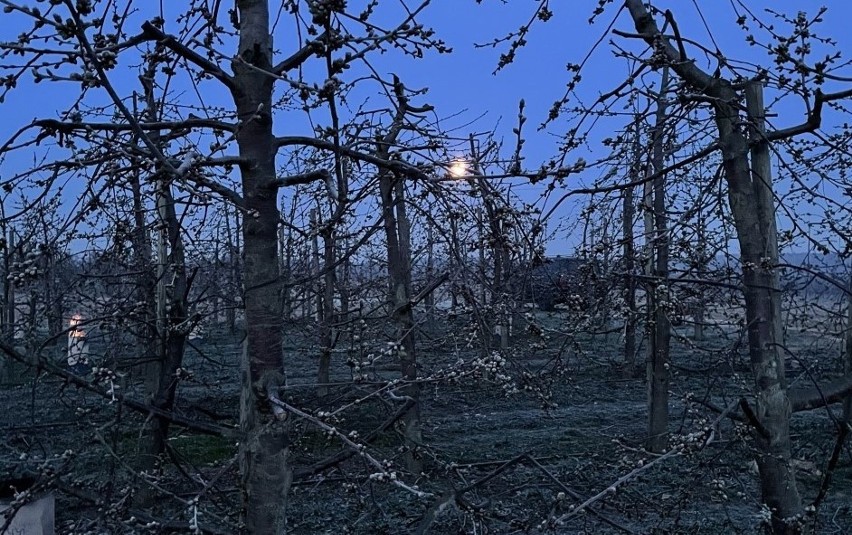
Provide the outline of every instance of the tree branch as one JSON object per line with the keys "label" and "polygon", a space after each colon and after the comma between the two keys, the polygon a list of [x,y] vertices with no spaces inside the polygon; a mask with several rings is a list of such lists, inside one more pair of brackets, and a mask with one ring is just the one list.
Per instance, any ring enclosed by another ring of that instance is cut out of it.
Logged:
{"label": "tree branch", "polygon": [[721,149],[721,144],[718,142],[713,142],[703,149],[689,157],[672,164],[656,172],[647,175],[639,179],[615,185],[574,189],[567,192],[560,198],[550,210],[540,218],[543,221],[548,219],[565,200],[575,195],[584,194],[596,194],[627,189],[653,181],[659,177],[670,173],[687,166]]}
{"label": "tree branch", "polygon": [[[130,124],[112,123],[66,122],[53,119],[41,119],[33,122],[32,126],[50,130],[54,130],[64,133],[71,133],[75,131],[105,131],[114,132],[135,131],[134,126]],[[210,128],[216,130],[232,132],[236,131],[236,125],[215,120],[202,118],[195,116],[190,116],[187,120],[177,121],[139,122],[138,127],[145,131],[203,128]]]}
{"label": "tree branch", "polygon": [[142,26],[143,35],[147,36],[149,39],[157,41],[170,50],[200,68],[206,73],[212,76],[224,84],[230,91],[235,91],[237,87],[234,79],[222,70],[219,66],[205,58],[179,41],[173,36],[165,33],[161,30],[153,25],[150,21],[146,21]]}
{"label": "tree branch", "polygon": [[696,66],[694,62],[681,57],[680,51],[675,48],[667,37],[662,34],[653,17],[648,11],[642,0],[625,0],[625,5],[628,9],[635,24],[635,28],[645,42],[656,49],[664,55],[675,72],[691,86],[702,89],[707,95],[716,96],[712,88],[717,87],[720,81]]}
{"label": "tree branch", "polygon": [[852,395],[852,375],[848,375],[828,383],[824,386],[817,386],[806,388],[789,389],[788,393],[790,400],[793,412],[801,412],[823,407],[843,401]]}
{"label": "tree branch", "polygon": [[425,299],[439,287],[449,280],[450,275],[450,271],[445,271],[417,293],[410,301],[411,306],[416,306]]}
{"label": "tree branch", "polygon": [[825,103],[852,97],[852,89],[833,93],[824,94],[821,90],[817,89],[815,93],[813,108],[805,122],[798,125],[766,133],[766,140],[771,141],[788,138],[805,133],[812,132],[820,128],[822,119],[822,108]]}
{"label": "tree branch", "polygon": [[287,187],[302,184],[306,184],[321,180],[327,181],[331,178],[330,172],[326,169],[320,169],[303,173],[277,178],[271,181],[270,186],[275,187]]}
{"label": "tree branch", "polygon": [[[222,197],[242,209],[246,208],[245,200],[234,190],[222,184],[208,178],[202,174],[197,172],[190,172],[193,168],[202,166],[204,161],[197,153],[187,153],[176,170],[175,178],[180,178],[187,181],[206,188]],[[224,165],[221,160],[215,163]]]}
{"label": "tree branch", "polygon": [[273,67],[272,71],[275,75],[280,76],[289,71],[299,67],[315,52],[326,38],[328,33],[324,32],[315,39],[308,42],[299,50]]}
{"label": "tree branch", "polygon": [[[349,448],[337,452],[328,457],[308,466],[294,470],[293,477],[294,480],[304,479],[333,467],[358,454],[359,451]],[[362,444],[368,444],[372,442],[389,428],[407,412],[414,404],[414,400],[407,400],[389,417],[378,427],[365,436],[361,441]]]}
{"label": "tree branch", "polygon": [[287,136],[275,138],[275,146],[279,148],[285,146],[301,145],[331,151],[336,151],[353,159],[372,164],[382,169],[396,172],[424,180],[429,180],[432,178],[423,169],[415,165],[399,160],[384,159],[376,156],[361,152],[346,146],[337,146],[331,142],[316,138],[300,136]]}
{"label": "tree branch", "polygon": [[[657,47],[664,55],[675,72],[685,81],[692,86],[699,89],[707,96],[714,97],[730,98],[733,89],[729,82],[712,76],[695,65],[694,61],[688,60],[684,61],[680,51],[673,47],[668,37],[661,33],[652,16],[646,8],[642,0],[625,0],[625,4],[634,20],[636,29],[640,36],[649,45],[653,47],[658,43]],[[805,133],[813,132],[820,127],[822,118],[821,114],[823,105],[828,102],[852,97],[852,89],[826,94],[817,89],[815,95],[813,109],[804,123],[787,128],[767,133],[765,137],[767,141],[771,141],[788,138]],[[723,93],[718,89],[725,84],[729,90]]]}

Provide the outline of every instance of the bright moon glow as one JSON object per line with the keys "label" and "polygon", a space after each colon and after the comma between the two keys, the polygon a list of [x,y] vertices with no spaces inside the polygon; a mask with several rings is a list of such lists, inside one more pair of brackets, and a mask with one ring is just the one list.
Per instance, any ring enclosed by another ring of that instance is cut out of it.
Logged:
{"label": "bright moon glow", "polygon": [[459,178],[469,175],[468,166],[466,161],[459,159],[455,159],[450,165],[448,169],[449,175],[453,178]]}

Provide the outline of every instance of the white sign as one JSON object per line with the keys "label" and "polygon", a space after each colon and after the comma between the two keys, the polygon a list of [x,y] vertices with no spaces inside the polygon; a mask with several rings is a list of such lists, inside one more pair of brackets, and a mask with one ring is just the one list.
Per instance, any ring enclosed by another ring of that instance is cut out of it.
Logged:
{"label": "white sign", "polygon": [[[21,507],[16,513],[7,529],[4,533],[11,535],[54,535],[55,498],[51,492]],[[6,521],[5,513],[11,506],[7,503],[0,503],[0,526]]]}

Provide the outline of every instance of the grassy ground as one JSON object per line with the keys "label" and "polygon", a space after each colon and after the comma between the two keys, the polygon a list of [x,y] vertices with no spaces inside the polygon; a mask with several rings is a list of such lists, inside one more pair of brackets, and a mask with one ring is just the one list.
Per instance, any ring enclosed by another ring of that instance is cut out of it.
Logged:
{"label": "grassy ground", "polygon": [[[367,476],[376,471],[356,456],[321,473],[294,481],[288,513],[291,533],[450,533],[759,533],[761,511],[749,442],[736,424],[724,418],[714,429],[714,441],[702,450],[660,459],[642,450],[646,427],[645,386],[642,377],[624,378],[619,366],[622,342],[617,332],[596,336],[570,334],[577,318],[561,313],[537,313],[536,322],[546,336],[524,336],[516,340],[501,369],[455,381],[428,381],[421,392],[426,464],[424,475],[407,474],[395,463],[399,477],[432,495],[423,499]],[[44,465],[58,470],[58,532],[124,533],[163,532],[162,521],[186,528],[194,513],[203,525],[218,526],[224,534],[234,529],[239,502],[235,441],[176,430],[170,442],[169,460],[159,481],[161,499],[152,513],[162,524],[145,528],[129,497],[141,482],[132,469],[143,418],[103,399],[48,377],[26,378],[1,387],[2,463],[8,470],[33,471]],[[724,407],[749,392],[748,361],[735,325],[708,331],[708,340],[698,342],[686,336],[674,339],[670,429],[674,446],[703,429],[718,416],[707,406]],[[397,377],[390,356],[366,365],[367,357],[385,347],[386,335],[379,328],[363,334],[366,344],[336,351],[332,378],[340,383],[320,398],[312,386],[318,354],[310,324],[288,330],[290,402],[307,409],[329,411],[375,390],[373,381]],[[182,414],[227,426],[238,422],[238,337],[223,336],[195,341],[185,364],[194,377],[181,386],[178,407]],[[822,410],[793,417],[794,455],[801,462],[800,481],[806,503],[816,497],[836,435],[831,413]],[[432,327],[420,341],[422,376],[441,375],[449,369],[468,370],[480,355],[470,341],[464,318]],[[852,533],[852,460],[844,450],[825,501],[810,521],[818,533]],[[838,370],[838,340],[798,331],[790,340],[794,383]],[[364,437],[395,411],[399,401],[375,395],[343,412],[333,425]],[[293,453],[297,470],[341,450],[341,442],[304,422],[295,423]],[[367,448],[373,457],[394,462],[400,458],[400,439],[393,426]],[[636,473],[579,514],[570,515],[574,507]],[[348,358],[361,365],[365,380],[353,385]],[[121,387],[141,400],[140,387],[130,374]],[[198,507],[179,505],[201,492]],[[468,488],[458,500],[446,500],[452,491]],[[104,507],[117,521],[104,523]]]}

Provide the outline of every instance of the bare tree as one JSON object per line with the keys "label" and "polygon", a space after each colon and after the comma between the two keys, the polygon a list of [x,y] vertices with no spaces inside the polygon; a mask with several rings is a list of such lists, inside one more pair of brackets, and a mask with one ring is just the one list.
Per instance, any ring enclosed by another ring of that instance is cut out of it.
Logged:
{"label": "bare tree", "polygon": [[[164,412],[173,410],[187,338],[192,328],[193,321],[188,315],[188,304],[191,280],[188,276],[184,248],[183,233],[175,206],[172,184],[168,173],[155,173],[156,186],[157,240],[156,320],[156,354],[153,367],[148,370],[147,387],[151,404]],[[146,429],[146,440],[142,446],[144,450],[139,459],[141,471],[152,473],[157,465],[157,457],[165,452],[170,421],[166,418],[153,414]],[[142,121],[154,123],[161,119],[154,91],[156,64],[152,64],[140,78],[144,91],[145,110]],[[150,488],[144,487],[137,497],[138,504],[149,507],[154,497]],[[152,131],[149,135],[152,142],[162,151],[159,131]],[[148,248],[148,240],[140,240],[136,247]],[[143,262],[149,253],[141,251],[136,254]],[[150,290],[147,280],[143,278],[143,288]]]}
{"label": "bare tree", "polygon": [[[789,426],[792,404],[788,392],[780,341],[781,323],[776,266],[778,257],[774,199],[767,144],[772,141],[811,130],[819,126],[819,114],[812,114],[804,125],[773,132],[763,132],[763,106],[756,81],[746,87],[753,136],[748,138],[738,124],[740,95],[732,82],[719,75],[705,72],[686,56],[683,40],[675,33],[675,43],[662,33],[645,5],[640,0],[625,0],[625,5],[634,21],[638,33],[685,83],[711,104],[718,133],[717,147],[722,153],[728,199],[737,230],[745,295],[749,350],[754,378],[756,407],[749,412],[755,428],[754,439],[760,453],[757,458],[764,501],[771,511],[773,532],[778,533],[800,533],[802,504],[792,463]],[[845,97],[849,92],[829,95],[817,93],[816,108],[825,102]]]}
{"label": "bare tree", "polygon": [[[37,30],[45,24],[59,31],[51,37],[58,50],[43,56],[35,71],[41,79],[57,81],[77,80],[89,87],[102,87],[117,111],[112,122],[84,122],[70,112],[63,120],[45,119],[28,127],[42,136],[78,137],[95,144],[94,136],[106,133],[129,133],[139,140],[148,164],[153,164],[163,184],[176,183],[222,197],[238,209],[242,217],[243,271],[246,335],[242,377],[241,424],[241,467],[246,529],[251,532],[278,533],[284,532],[286,495],[290,483],[288,423],[285,409],[277,402],[284,386],[284,363],[278,255],[278,188],[324,179],[331,173],[323,168],[292,176],[278,177],[275,156],[281,151],[303,146],[343,154],[381,168],[416,175],[423,171],[403,162],[390,162],[353,147],[344,149],[335,126],[325,136],[278,136],[274,130],[277,103],[272,98],[277,81],[291,82],[307,101],[326,102],[328,93],[343,90],[339,77],[346,68],[397,39],[405,38],[416,56],[424,49],[443,46],[423,27],[412,22],[428,1],[403,15],[401,23],[384,31],[367,23],[371,10],[363,17],[353,16],[365,33],[356,39],[339,19],[346,11],[345,3],[305,2],[311,20],[295,18],[312,36],[290,55],[276,61],[273,46],[269,2],[255,0],[238,0],[230,16],[219,8],[188,12],[186,20],[197,18],[206,41],[198,41],[186,34],[168,32],[163,17],[153,17],[144,23],[140,32],[126,38],[125,18],[114,18],[115,31],[108,36],[99,23],[110,18],[105,12],[100,19],[91,3],[53,3],[47,13],[8,2],[4,9],[29,17]],[[162,54],[171,65],[188,65],[187,79],[214,80],[231,100],[230,112],[207,118],[193,116],[155,122],[135,118],[108,72],[124,57],[131,57],[134,50]],[[187,145],[175,158],[163,152],[155,139],[193,130],[221,140],[203,155],[197,146]],[[318,53],[327,64],[329,83],[315,88],[288,77]],[[240,192],[203,171],[224,166],[239,166]],[[236,54],[222,53],[214,47],[223,31],[229,33],[228,44],[236,41]],[[231,141],[237,146],[237,154],[223,153]],[[224,69],[219,59],[230,58],[231,73]],[[350,42],[355,51],[342,50]],[[52,18],[62,12],[58,22]]]}
{"label": "bare tree", "polygon": [[[388,289],[388,303],[391,309],[391,317],[396,326],[394,346],[399,358],[402,379],[407,383],[402,392],[413,402],[403,419],[405,443],[405,459],[408,470],[418,475],[423,469],[423,454],[421,448],[423,444],[420,399],[421,386],[417,383],[418,367],[416,348],[416,326],[413,309],[415,304],[412,289],[411,223],[409,218],[404,182],[408,175],[386,170],[379,174],[379,185],[387,251]],[[395,80],[394,88],[397,110],[392,123],[377,148],[376,155],[383,160],[390,160],[392,147],[398,143],[400,134],[408,125],[408,116],[426,112],[432,107],[416,107],[409,103],[409,97],[404,86],[399,80]]]}
{"label": "bare tree", "polygon": [[[623,193],[622,216],[622,231],[624,274],[624,285],[623,292],[625,321],[624,330],[625,341],[624,346],[623,373],[625,377],[633,377],[636,371],[635,361],[637,350],[636,344],[638,313],[636,299],[637,280],[635,276],[635,263],[636,259],[634,233],[635,205],[634,187],[627,187]],[[629,179],[634,182],[638,177],[640,169],[640,155],[641,133],[638,116],[632,132],[633,138],[632,151]]]}
{"label": "bare tree", "polygon": [[649,415],[648,434],[648,450],[658,453],[664,451],[668,443],[669,403],[669,372],[671,325],[669,317],[670,290],[667,281],[669,274],[669,242],[666,199],[666,175],[662,172],[664,165],[664,142],[667,108],[667,93],[669,86],[669,70],[664,66],[659,91],[656,97],[656,111],[652,137],[652,159],[650,169],[656,177],[653,181],[653,206],[648,207],[653,215],[652,254],[648,261],[652,266],[652,281],[646,292],[648,309],[649,341],[647,370]]}

